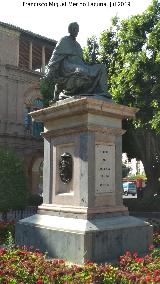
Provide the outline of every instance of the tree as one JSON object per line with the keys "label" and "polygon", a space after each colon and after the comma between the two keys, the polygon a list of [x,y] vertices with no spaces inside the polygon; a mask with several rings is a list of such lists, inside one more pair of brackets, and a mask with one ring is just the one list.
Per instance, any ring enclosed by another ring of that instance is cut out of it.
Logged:
{"label": "tree", "polygon": [[93,36],[87,39],[87,45],[88,46],[84,47],[83,51],[83,55],[84,61],[88,63],[89,64],[96,64],[94,63],[98,62],[99,48],[98,42],[96,37],[94,36]]}
{"label": "tree", "polygon": [[123,178],[127,177],[131,169],[132,168],[128,167],[123,163],[122,164],[122,176]]}
{"label": "tree", "polygon": [[148,182],[148,195],[153,195],[154,192],[160,191],[159,179],[160,175],[160,113],[159,109],[160,103],[160,95],[159,93],[160,85],[160,6],[157,0],[153,0],[152,5],[149,6],[145,12],[140,15],[133,16],[120,22],[118,18],[113,19],[111,28],[101,34],[100,39],[99,60],[106,64],[108,73],[108,84],[109,90],[116,102],[133,107],[138,107],[139,111],[134,121],[124,121],[123,127],[128,130],[123,138],[123,151],[127,153],[130,158],[135,157],[143,162],[144,167]]}
{"label": "tree", "polygon": [[0,211],[4,213],[3,216],[6,217],[6,214],[8,210],[13,209],[20,209],[24,208],[26,200],[27,193],[26,190],[26,181],[24,168],[23,161],[19,158],[17,156],[13,151],[4,149],[0,149]]}
{"label": "tree", "polygon": [[43,103],[44,107],[48,107],[52,101],[53,100],[54,90],[55,85],[54,82],[49,81],[45,75],[41,80],[40,83],[40,87],[41,93],[43,97]]}

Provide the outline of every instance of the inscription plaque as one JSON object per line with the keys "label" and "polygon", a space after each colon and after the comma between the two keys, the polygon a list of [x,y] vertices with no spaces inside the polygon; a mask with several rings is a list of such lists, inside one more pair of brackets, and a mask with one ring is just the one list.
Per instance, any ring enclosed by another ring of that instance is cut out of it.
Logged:
{"label": "inscription plaque", "polygon": [[95,148],[95,176],[95,193],[96,195],[108,193],[111,193],[115,191],[115,145],[111,145],[97,144]]}

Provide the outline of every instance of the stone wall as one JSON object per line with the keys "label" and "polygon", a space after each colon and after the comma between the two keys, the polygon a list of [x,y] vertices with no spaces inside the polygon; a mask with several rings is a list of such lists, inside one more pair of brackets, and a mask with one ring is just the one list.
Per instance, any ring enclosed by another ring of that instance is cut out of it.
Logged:
{"label": "stone wall", "polygon": [[19,48],[19,39],[20,33],[17,31],[13,31],[4,27],[0,26],[0,41],[1,45],[0,54],[0,65],[9,64],[16,66],[18,66]]}
{"label": "stone wall", "polygon": [[43,142],[42,138],[38,137],[36,138],[32,137],[31,133],[26,130],[24,122],[25,122],[25,108],[32,105],[34,99],[38,98],[42,98],[39,85],[40,73],[29,70],[24,70],[12,65],[0,65],[0,147],[7,147],[15,149],[18,155],[24,158],[26,166],[26,170],[28,178],[28,188],[31,192],[36,193],[38,192],[38,187],[35,183],[32,171],[32,166],[39,157],[43,158]]}

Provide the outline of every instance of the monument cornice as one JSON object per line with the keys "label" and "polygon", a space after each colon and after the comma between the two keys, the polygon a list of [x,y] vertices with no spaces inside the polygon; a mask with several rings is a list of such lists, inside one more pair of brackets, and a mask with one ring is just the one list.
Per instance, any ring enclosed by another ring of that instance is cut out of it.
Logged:
{"label": "monument cornice", "polygon": [[45,122],[51,119],[56,119],[87,113],[101,115],[111,117],[124,119],[126,118],[131,119],[135,118],[135,115],[138,110],[137,108],[130,107],[123,105],[117,104],[109,100],[97,99],[92,97],[78,96],[80,97],[76,97],[70,98],[60,101],[57,102],[51,106],[34,112],[31,112],[30,114],[34,120],[38,121]]}

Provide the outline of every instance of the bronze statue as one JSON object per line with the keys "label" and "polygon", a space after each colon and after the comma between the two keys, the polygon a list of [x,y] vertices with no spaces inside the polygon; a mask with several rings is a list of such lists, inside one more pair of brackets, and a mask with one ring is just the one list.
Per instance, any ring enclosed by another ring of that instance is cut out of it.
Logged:
{"label": "bronze statue", "polygon": [[62,38],[57,44],[51,58],[49,65],[49,71],[47,75],[47,79],[52,81],[55,85],[54,96],[54,101],[68,97],[72,96],[81,95],[99,95],[111,99],[111,95],[107,92],[107,80],[106,69],[104,64],[88,64],[84,62],[83,57],[83,53],[82,49],[80,45],[76,40],[79,30],[79,26],[76,22],[70,24],[68,28],[70,35]]}

